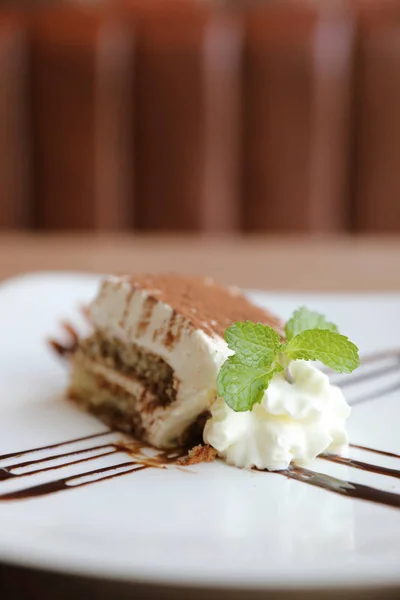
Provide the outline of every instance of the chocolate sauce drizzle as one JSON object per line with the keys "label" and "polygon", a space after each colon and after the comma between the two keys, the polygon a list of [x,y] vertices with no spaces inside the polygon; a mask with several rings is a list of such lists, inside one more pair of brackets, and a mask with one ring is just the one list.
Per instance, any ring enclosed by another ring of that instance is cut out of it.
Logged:
{"label": "chocolate sauce drizzle", "polygon": [[[168,465],[173,465],[187,453],[183,450],[177,451],[159,451],[153,456],[146,456],[142,452],[146,445],[136,442],[108,442],[87,448],[49,455],[40,459],[14,463],[0,470],[0,481],[25,477],[82,463],[120,452],[131,454],[132,460],[66,477],[42,484],[31,486],[12,492],[0,494],[0,501],[20,500],[45,496],[57,492],[70,490],[130,474],[136,473],[149,468],[164,468]],[[361,484],[344,480],[296,466],[292,466],[287,469],[274,473],[348,497],[361,499],[400,509],[400,494],[385,491]],[[400,470],[380,466],[342,456],[323,454],[320,458],[335,463],[365,471],[400,479]],[[0,456],[0,461],[19,457],[36,452],[48,451],[82,441],[93,439],[115,433],[110,431],[100,433],[46,446]],[[351,446],[365,451],[395,458],[400,458],[397,454],[356,445]],[[46,466],[47,462],[67,457],[67,462],[53,466]],[[22,473],[15,473],[17,469],[38,465],[34,470]],[[80,458],[83,454],[92,453],[98,451],[102,453]],[[75,460],[68,460],[73,456]]]}
{"label": "chocolate sauce drizzle", "polygon": [[388,476],[400,479],[400,470],[384,467],[345,457],[336,455],[323,454],[318,458],[331,462],[343,465],[352,468],[354,468],[372,473],[377,474]]}
{"label": "chocolate sauce drizzle", "polygon": [[[31,486],[12,492],[0,494],[0,501],[18,500],[32,498],[86,486],[95,483],[134,473],[150,468],[164,468],[168,465],[177,463],[179,459],[186,455],[187,450],[156,451],[154,455],[147,456],[142,451],[149,447],[137,441],[128,442],[118,441],[95,445],[88,448],[50,455],[43,458],[14,463],[0,469],[0,481],[27,477],[41,473],[79,464],[114,454],[125,453],[131,455],[132,460],[70,476],[58,479],[47,483]],[[16,458],[37,452],[44,452],[79,442],[106,436],[117,433],[112,430],[96,434],[29,450],[1,455],[0,461]],[[71,457],[75,459],[55,465],[45,466],[47,462]],[[18,473],[14,471],[31,466],[39,467],[28,472]],[[101,452],[82,458],[75,458],[97,451]],[[85,481],[89,476],[92,480]]]}
{"label": "chocolate sauce drizzle", "polygon": [[[0,501],[27,499],[50,494],[57,492],[68,490],[85,486],[101,481],[114,478],[131,473],[137,472],[148,468],[147,465],[137,465],[132,467],[135,464],[131,462],[127,462],[111,467],[106,467],[87,472],[83,475],[73,476],[26,488],[9,493],[4,494],[0,496]],[[92,481],[88,481],[71,485],[71,483],[87,476],[103,474],[112,473]],[[115,471],[123,467],[131,467],[131,468],[120,473]]]}
{"label": "chocolate sauce drizzle", "polygon": [[[291,466],[287,469],[275,473],[277,473],[291,479],[305,483],[340,495],[363,500],[395,508],[400,508],[400,494],[386,491],[350,481],[339,479],[329,475],[313,471],[297,466]],[[368,472],[400,479],[400,470],[385,467],[341,456],[328,454],[323,454],[318,457],[327,461]],[[368,447],[351,444],[351,447],[380,455],[396,458],[400,458],[400,455],[389,452],[373,449]]]}
{"label": "chocolate sauce drizzle", "polygon": [[[305,468],[291,466],[290,468],[283,471],[279,471],[278,473],[288,478],[330,491],[347,497],[369,501],[374,503],[396,508],[400,508],[400,494],[385,491],[361,484],[336,478],[325,474],[312,471]],[[372,467],[371,472],[375,472],[376,467],[372,465],[368,465]]]}
{"label": "chocolate sauce drizzle", "polygon": [[350,447],[369,452],[377,454],[388,457],[396,458],[400,459],[400,454],[393,453],[391,452],[374,449],[361,445],[354,444],[350,444]]}
{"label": "chocolate sauce drizzle", "polygon": [[71,440],[42,447],[36,447],[32,449],[10,453],[8,454],[0,455],[0,461],[6,460],[11,458],[15,458],[36,452],[49,450],[61,447],[75,443],[92,439],[110,434],[115,432],[110,430],[106,430],[106,431],[91,435],[76,438]]}
{"label": "chocolate sauce drizzle", "polygon": [[[0,494],[0,501],[20,500],[41,497],[57,492],[70,490],[130,474],[137,473],[149,468],[164,468],[168,465],[176,465],[181,457],[186,456],[187,450],[153,451],[153,455],[146,455],[143,451],[148,447],[144,444],[134,441],[130,442],[114,441],[95,444],[88,448],[63,452],[57,450],[72,444],[107,436],[117,432],[110,430],[42,447],[5,454],[0,457],[1,462],[39,452],[49,452],[44,458],[13,463],[0,469],[0,482],[17,478],[26,478],[33,475],[83,463],[118,453],[130,454],[131,460],[58,479],[46,483],[25,487],[16,491]],[[348,497],[360,499],[395,508],[400,508],[400,495],[350,481],[343,480],[296,466],[291,466],[287,469],[274,473]],[[341,456],[324,454],[320,457],[324,460],[360,470],[393,478],[400,479],[400,470],[380,466]],[[373,379],[391,372],[400,367],[397,363],[391,367],[385,366],[343,381],[339,385],[350,385]],[[78,340],[76,333],[69,324],[65,322],[64,327],[70,337],[71,342],[67,347],[52,341],[53,346],[62,356],[72,351]],[[363,360],[363,364],[369,364],[393,357],[400,359],[400,354],[398,350],[381,352],[367,357]],[[352,402],[352,405],[368,401],[400,388],[400,382],[379,391],[368,394]],[[352,443],[351,447],[364,451],[388,457],[400,459],[400,454],[374,449]],[[67,458],[67,461],[53,466],[48,462]],[[19,473],[19,469],[37,467],[27,472]],[[57,454],[51,454],[54,449]]]}

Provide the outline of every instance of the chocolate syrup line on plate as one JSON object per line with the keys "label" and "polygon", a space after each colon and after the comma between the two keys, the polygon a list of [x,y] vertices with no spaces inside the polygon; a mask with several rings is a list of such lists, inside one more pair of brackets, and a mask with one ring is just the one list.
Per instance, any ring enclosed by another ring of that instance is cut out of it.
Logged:
{"label": "chocolate syrup line on plate", "polygon": [[384,456],[395,458],[399,458],[400,460],[400,455],[398,454],[386,451],[375,449],[361,445],[354,444],[350,444],[350,447],[377,454]]}
{"label": "chocolate syrup line on plate", "polygon": [[336,455],[322,454],[318,458],[331,462],[354,468],[372,473],[377,474],[388,476],[400,479],[400,470],[384,467],[378,465],[374,465],[361,461],[341,456]]}
{"label": "chocolate syrup line on plate", "polygon": [[291,467],[285,470],[275,472],[287,478],[302,482],[347,497],[369,501],[374,503],[396,508],[400,508],[400,494],[385,491],[370,487],[365,485],[343,480],[324,474],[298,467]]}
{"label": "chocolate syrup line on plate", "polygon": [[[13,465],[12,467],[8,467],[0,469],[0,481],[13,478],[18,478],[30,476],[36,474],[59,469],[70,466],[72,466],[86,462],[114,454],[120,450],[114,449],[111,451],[68,462],[53,466],[42,468],[37,469],[24,473],[13,473],[12,470],[17,468],[22,465]],[[52,460],[55,458],[53,456],[46,460]],[[63,457],[63,455],[60,455],[59,458]],[[39,463],[44,461],[38,461]]]}
{"label": "chocolate syrup line on plate", "polygon": [[[147,446],[139,442],[120,442],[110,442],[78,450],[55,454],[41,458],[12,464],[0,469],[0,481],[26,477],[36,474],[72,466],[118,453],[126,453],[132,456],[131,461],[82,473],[44,484],[24,488],[15,492],[0,494],[0,501],[23,499],[45,495],[51,493],[102,481],[147,468],[165,468],[166,465],[174,463],[187,453],[183,450],[159,451],[155,456],[148,456],[140,453]],[[40,451],[44,451],[68,445],[74,442],[97,438],[106,435],[101,433],[60,443],[12,454],[3,455],[2,459],[24,455]],[[16,473],[14,471],[28,466],[39,465],[55,460],[107,449],[110,451],[100,453],[51,466],[45,466],[28,472]],[[121,473],[115,473],[81,484],[69,485],[71,481],[78,480],[91,475],[115,471],[129,466],[133,467]],[[111,430],[106,433],[116,433]]]}
{"label": "chocolate syrup line on plate", "polygon": [[[68,477],[26,488],[12,492],[0,495],[0,501],[20,500],[43,496],[58,492],[83,487],[92,484],[140,471],[149,468],[149,465],[130,462],[121,463],[110,467],[106,467],[98,469],[81,474]],[[133,467],[128,470],[120,473],[113,473],[97,479],[93,481],[88,481],[71,485],[69,484],[75,480],[82,479],[89,476],[115,471],[125,467]]]}
{"label": "chocolate syrup line on plate", "polygon": [[[26,473],[19,474],[11,473],[5,469],[0,473],[0,480],[4,479],[23,477],[36,473],[60,468],[88,461],[118,452],[132,452],[137,462],[129,461],[63,478],[46,483],[28,487],[0,495],[0,501],[20,500],[45,496],[52,493],[74,489],[129,474],[149,468],[155,467],[162,468],[167,464],[173,464],[184,453],[177,451],[160,451],[155,457],[140,456],[140,449],[145,446],[135,442],[130,447],[121,443],[109,443],[79,451],[56,455],[59,458],[110,447],[114,448],[109,452],[80,459],[51,467],[47,467]],[[385,491],[349,481],[341,480],[331,476],[291,465],[287,470],[275,472],[289,478],[345,496],[369,501],[400,509],[400,494]],[[334,455],[322,455],[323,459],[355,468],[392,477],[400,478],[400,471]],[[79,483],[80,479],[101,474],[105,476],[92,480]],[[9,469],[15,469],[24,464],[33,465],[35,461],[12,465]],[[55,459],[55,455],[44,459],[39,459],[37,463]],[[396,455],[377,450],[377,453],[396,457]],[[369,448],[354,446],[369,451],[374,451]],[[116,472],[123,468],[128,469],[121,472]]]}
{"label": "chocolate syrup line on plate", "polygon": [[62,458],[66,458],[70,456],[81,455],[79,454],[87,453],[92,451],[105,449],[113,447],[115,450],[116,444],[107,443],[105,444],[99,445],[88,448],[73,451],[60,454],[51,455],[43,458],[16,463],[10,465],[6,465],[6,470],[11,470],[19,468],[22,468],[43,463]]}
{"label": "chocolate syrup line on plate", "polygon": [[6,454],[0,455],[0,460],[5,460],[11,458],[23,456],[32,453],[41,451],[45,451],[79,442],[93,439],[107,435],[114,434],[117,432],[111,430],[106,430],[106,431],[99,433],[81,437],[70,440],[41,447],[35,447],[35,448]]}

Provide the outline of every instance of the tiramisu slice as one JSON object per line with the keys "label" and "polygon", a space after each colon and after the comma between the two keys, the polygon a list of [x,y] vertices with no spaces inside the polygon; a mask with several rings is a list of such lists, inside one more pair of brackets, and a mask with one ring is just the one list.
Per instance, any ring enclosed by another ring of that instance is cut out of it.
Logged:
{"label": "tiramisu slice", "polygon": [[254,305],[235,288],[223,288],[209,278],[190,278],[173,275],[112,277],[104,281],[96,298],[89,309],[94,331],[91,336],[80,341],[72,357],[70,397],[109,424],[159,448],[171,448],[200,439],[209,408],[216,398],[216,382],[219,368],[231,353],[223,337],[225,329],[234,322],[248,320],[265,323],[281,331],[281,322],[268,312]]}

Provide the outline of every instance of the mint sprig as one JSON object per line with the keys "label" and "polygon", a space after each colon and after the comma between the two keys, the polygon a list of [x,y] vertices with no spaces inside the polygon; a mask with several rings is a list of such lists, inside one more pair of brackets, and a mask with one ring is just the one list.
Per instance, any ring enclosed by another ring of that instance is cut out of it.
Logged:
{"label": "mint sprig", "polygon": [[268,371],[265,367],[248,365],[242,363],[234,356],[230,356],[224,364],[219,373],[217,391],[219,396],[223,397],[226,403],[237,412],[248,411],[255,403],[260,403],[270,381],[278,370],[277,367]]}
{"label": "mint sprig", "polygon": [[319,313],[311,311],[303,306],[296,310],[288,321],[285,326],[285,333],[287,341],[289,341],[295,336],[304,331],[315,329],[322,329],[337,332],[338,330],[337,326],[333,323],[326,320],[325,316]]}
{"label": "mint sprig", "polygon": [[285,353],[290,360],[296,360],[301,359],[305,360],[318,361],[331,368],[339,373],[350,373],[359,366],[359,358],[357,346],[350,341],[347,337],[336,332],[320,329],[313,329],[304,331],[292,338],[289,343],[285,346]]}
{"label": "mint sprig", "polygon": [[253,366],[263,365],[264,367],[270,365],[274,362],[276,354],[279,349],[281,344],[281,340],[279,335],[275,330],[260,323],[253,323],[248,321],[243,323],[239,322],[232,325],[225,332],[225,337],[229,348],[235,352],[241,363]]}
{"label": "mint sprig", "polygon": [[285,325],[286,341],[282,341],[279,334],[269,326],[248,321],[234,324],[225,331],[225,338],[230,349],[234,351],[234,355],[230,356],[221,367],[217,381],[217,392],[233,410],[239,412],[251,410],[255,404],[260,403],[269,384],[275,374],[284,371],[286,379],[291,383],[290,366],[291,361],[301,359],[309,361],[318,361],[340,373],[350,373],[359,366],[358,348],[346,337],[338,333],[336,325],[328,321],[320,314],[302,307],[296,311]]}

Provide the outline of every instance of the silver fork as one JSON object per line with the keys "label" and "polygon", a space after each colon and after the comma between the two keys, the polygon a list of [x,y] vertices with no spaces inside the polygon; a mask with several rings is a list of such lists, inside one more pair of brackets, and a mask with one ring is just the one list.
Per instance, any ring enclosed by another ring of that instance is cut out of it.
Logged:
{"label": "silver fork", "polygon": [[339,375],[329,372],[330,378],[333,383],[346,390],[346,398],[351,406],[357,405],[383,397],[400,389],[400,348],[394,348],[366,355],[361,358],[361,363],[359,369],[354,373],[347,375]]}

